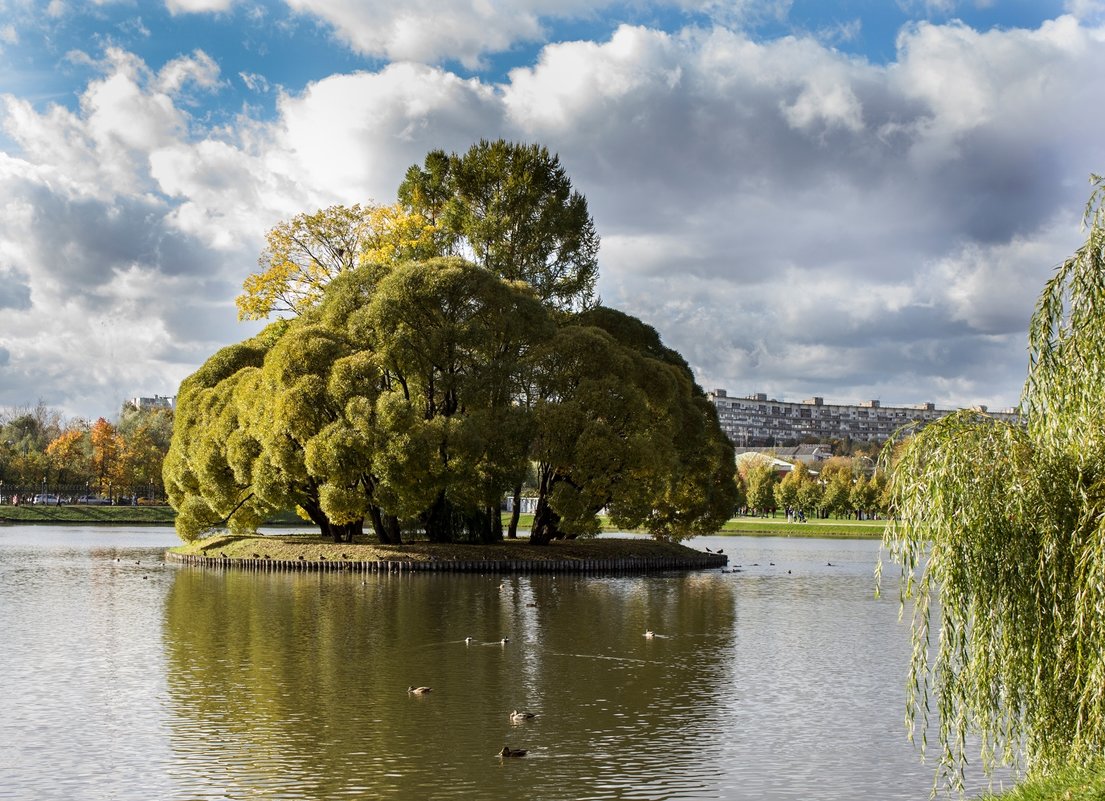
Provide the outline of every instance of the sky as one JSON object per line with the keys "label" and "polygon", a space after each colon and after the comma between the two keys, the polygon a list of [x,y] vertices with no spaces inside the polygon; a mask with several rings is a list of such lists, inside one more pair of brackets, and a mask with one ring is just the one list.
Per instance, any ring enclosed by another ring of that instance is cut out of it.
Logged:
{"label": "sky", "polygon": [[261,324],[238,321],[233,300],[256,265],[265,233],[283,219],[338,203],[393,202],[403,173],[433,149],[462,152],[482,138],[539,143],[558,155],[575,188],[587,198],[601,241],[599,291],[602,302],[645,320],[686,357],[702,387],[795,401],[819,395],[829,403],[935,404],[941,408],[1016,405],[1027,368],[1026,331],[1035,300],[1055,268],[1084,241],[1081,220],[1093,173],[1105,173],[1105,0],[469,0],[360,0],[0,1],[0,411],[43,403],[69,417],[114,417],[128,397],[175,394],[180,382],[220,347],[250,337]]}

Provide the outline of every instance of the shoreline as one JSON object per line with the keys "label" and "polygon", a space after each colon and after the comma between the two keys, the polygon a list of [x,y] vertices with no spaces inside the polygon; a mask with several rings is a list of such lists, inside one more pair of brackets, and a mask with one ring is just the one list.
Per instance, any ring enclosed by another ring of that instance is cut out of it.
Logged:
{"label": "shoreline", "polygon": [[[158,525],[173,526],[176,512],[169,506],[17,506],[0,506],[0,524],[93,525]],[[723,527],[710,536],[810,537],[881,539],[886,521],[825,520],[813,519],[804,523],[787,522],[784,518],[736,517],[727,521]],[[264,526],[306,528],[309,524],[289,512],[266,522]],[[519,531],[528,530],[530,519],[524,514],[520,520]],[[612,526],[603,526],[604,533],[623,531]],[[504,517],[504,526],[509,520],[508,512]]]}
{"label": "shoreline", "polygon": [[570,572],[582,573],[649,572],[724,568],[728,563],[728,555],[698,551],[687,546],[633,535],[582,540],[557,541],[543,546],[532,545],[524,538],[487,544],[410,542],[402,545],[334,543],[315,536],[286,534],[248,536],[217,535],[166,550],[166,561],[204,568],[273,572],[305,571],[324,572],[395,573],[401,572],[508,573]]}

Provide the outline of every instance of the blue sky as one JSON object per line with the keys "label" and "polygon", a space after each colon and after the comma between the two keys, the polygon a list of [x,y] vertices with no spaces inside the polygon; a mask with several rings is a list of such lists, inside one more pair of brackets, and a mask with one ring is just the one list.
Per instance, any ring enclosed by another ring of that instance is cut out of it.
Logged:
{"label": "blue sky", "polygon": [[702,385],[793,400],[819,394],[829,401],[1009,406],[1017,401],[1026,361],[1025,333],[1034,298],[1054,267],[1080,243],[1079,223],[1091,172],[1105,172],[1100,79],[1105,62],[1105,17],[1099,0],[789,0],[479,0],[469,3],[314,0],[173,0],[169,3],[0,0],[0,411],[43,401],[71,416],[113,416],[125,397],[169,393],[214,350],[255,330],[236,319],[233,300],[256,261],[265,230],[292,215],[334,203],[391,202],[404,170],[431,149],[462,150],[482,137],[537,141],[556,151],[590,204],[602,242],[599,289],[605,302],[645,319],[688,358]]}

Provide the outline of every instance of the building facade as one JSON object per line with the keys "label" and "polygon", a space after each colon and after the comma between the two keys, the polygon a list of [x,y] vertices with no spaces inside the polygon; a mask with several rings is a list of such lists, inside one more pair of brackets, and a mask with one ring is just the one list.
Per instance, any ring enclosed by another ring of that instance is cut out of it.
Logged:
{"label": "building facade", "polygon": [[[742,397],[730,397],[723,388],[706,393],[717,409],[721,426],[735,446],[779,446],[804,440],[824,441],[847,438],[860,442],[884,442],[905,425],[920,426],[949,414],[953,410],[942,410],[929,403],[906,406],[882,406],[878,400],[865,401],[855,405],[826,404],[820,396],[800,402],[789,402],[770,399],[763,393]],[[971,407],[997,418],[1017,420],[1016,412],[1011,409],[990,413],[985,406]]]}
{"label": "building facade", "polygon": [[176,396],[165,396],[155,395],[152,397],[135,397],[130,401],[137,409],[142,410],[162,408],[163,409],[175,409]]}

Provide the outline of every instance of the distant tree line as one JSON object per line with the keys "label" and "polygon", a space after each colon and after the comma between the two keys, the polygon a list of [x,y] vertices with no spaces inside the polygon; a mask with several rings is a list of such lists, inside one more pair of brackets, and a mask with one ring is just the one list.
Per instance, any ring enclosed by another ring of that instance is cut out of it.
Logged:
{"label": "distant tree line", "polygon": [[64,421],[60,413],[40,403],[36,406],[0,413],[0,495],[8,502],[15,498],[29,502],[37,494],[47,494],[72,499],[87,495],[111,499],[140,497],[164,498],[162,475],[163,461],[172,436],[173,412],[169,409],[139,409],[130,403],[124,404],[117,421],[113,423],[102,417],[93,422],[80,418]]}
{"label": "distant tree line", "polygon": [[883,470],[870,470],[871,460],[864,457],[853,458],[840,456],[833,457],[818,465],[815,473],[803,462],[796,462],[790,471],[780,477],[771,458],[764,454],[742,459],[738,467],[736,479],[741,492],[741,506],[752,513],[764,514],[782,510],[807,517],[869,518],[886,515],[889,507],[888,482]]}

